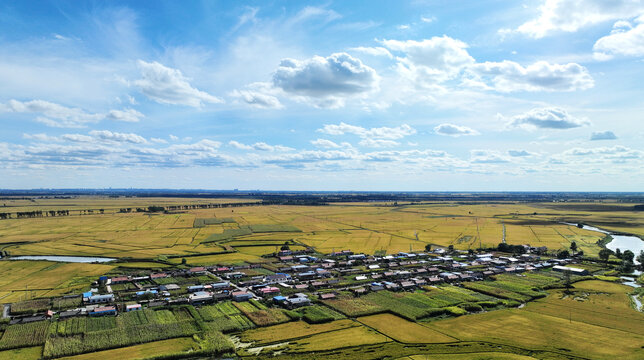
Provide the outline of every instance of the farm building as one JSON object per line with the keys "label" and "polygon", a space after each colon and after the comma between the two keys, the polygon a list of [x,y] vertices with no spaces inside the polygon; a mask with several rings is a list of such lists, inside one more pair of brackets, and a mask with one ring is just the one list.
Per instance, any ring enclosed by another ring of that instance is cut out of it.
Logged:
{"label": "farm building", "polygon": [[578,268],[556,265],[551,268],[555,271],[562,272],[569,272],[576,275],[587,275],[588,271],[584,269]]}
{"label": "farm building", "polygon": [[211,293],[203,291],[197,291],[199,292],[191,293],[189,297],[190,303],[195,304],[201,304],[213,301],[213,298]]}
{"label": "farm building", "polygon": [[212,289],[215,290],[227,289],[230,287],[230,283],[225,281],[220,282],[211,284]]}
{"label": "farm building", "polygon": [[126,305],[126,312],[141,310],[142,310],[142,308],[141,304],[129,304],[131,305]]}
{"label": "farm building", "polygon": [[232,299],[237,302],[246,301],[252,299],[253,295],[251,293],[243,291],[239,291],[237,292],[233,292],[232,295]]}
{"label": "farm building", "polygon": [[114,284],[118,284],[125,283],[130,281],[130,278],[126,276],[120,276],[122,277],[118,277],[110,278],[110,283]]}
{"label": "farm building", "polygon": [[104,307],[98,307],[89,313],[90,316],[98,316],[111,315],[115,315],[117,314],[116,309],[114,306],[108,306]]}
{"label": "farm building", "polygon": [[94,295],[84,298],[85,302],[90,304],[105,303],[109,303],[114,301],[114,295],[110,294],[105,294],[107,295]]}

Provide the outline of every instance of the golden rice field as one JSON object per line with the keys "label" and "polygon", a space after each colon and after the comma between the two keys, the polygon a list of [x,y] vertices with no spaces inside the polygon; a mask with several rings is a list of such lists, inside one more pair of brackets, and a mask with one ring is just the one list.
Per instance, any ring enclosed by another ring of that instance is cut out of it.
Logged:
{"label": "golden rice field", "polygon": [[[505,228],[505,241],[510,244],[527,244],[555,249],[568,248],[573,240],[587,255],[596,255],[599,249],[595,242],[603,238],[603,234],[559,223],[563,221],[580,221],[606,228],[644,236],[644,213],[629,211],[614,211],[626,207],[609,203],[611,211],[596,211],[593,204],[567,204],[549,203],[463,204],[441,203],[407,205],[394,207],[375,204],[355,204],[323,206],[254,206],[190,210],[175,214],[111,213],[89,215],[0,220],[0,249],[8,251],[12,255],[65,255],[123,257],[148,261],[161,256],[205,255],[193,258],[194,262],[212,263],[221,259],[226,262],[261,261],[260,256],[274,251],[276,246],[288,241],[295,246],[310,246],[323,253],[344,249],[371,254],[378,252],[420,251],[428,244],[445,247],[452,245],[458,249],[475,249],[479,247],[493,247],[502,241]],[[231,199],[124,199],[88,198],[75,199],[41,199],[34,203],[13,205],[39,209],[97,204],[115,209],[131,203],[141,206],[172,203],[230,202]],[[210,242],[211,237],[242,230],[254,225],[272,225],[293,226],[302,232],[266,232],[240,233],[235,237]],[[230,218],[236,222],[193,227],[196,218]],[[231,254],[213,255],[213,253],[236,251]],[[589,205],[592,210],[582,210]],[[255,247],[241,245],[263,245]]]}
{"label": "golden rice field", "polygon": [[115,267],[111,265],[68,263],[58,263],[46,261],[0,261],[0,303],[7,303],[40,297],[51,297],[86,288],[98,276],[105,274]]}

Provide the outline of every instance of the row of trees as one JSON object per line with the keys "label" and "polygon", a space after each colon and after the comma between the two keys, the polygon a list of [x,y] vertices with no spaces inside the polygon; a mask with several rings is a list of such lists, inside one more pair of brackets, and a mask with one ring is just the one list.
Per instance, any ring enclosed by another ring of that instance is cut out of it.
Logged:
{"label": "row of trees", "polygon": [[623,252],[617,249],[613,252],[611,249],[604,248],[599,251],[599,258],[607,263],[611,255],[615,256],[617,258],[622,260],[619,270],[626,273],[632,272],[635,267],[634,260],[637,260],[639,270],[644,270],[644,251],[640,251],[640,253],[635,259],[635,254],[631,250],[627,250]]}

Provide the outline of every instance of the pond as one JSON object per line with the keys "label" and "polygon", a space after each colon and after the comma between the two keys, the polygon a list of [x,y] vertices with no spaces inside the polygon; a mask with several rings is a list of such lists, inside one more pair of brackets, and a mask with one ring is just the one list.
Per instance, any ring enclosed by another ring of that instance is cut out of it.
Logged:
{"label": "pond", "polygon": [[97,257],[66,256],[32,255],[27,255],[25,256],[14,256],[2,259],[5,260],[42,260],[60,262],[83,263],[102,263],[117,260],[113,258]]}

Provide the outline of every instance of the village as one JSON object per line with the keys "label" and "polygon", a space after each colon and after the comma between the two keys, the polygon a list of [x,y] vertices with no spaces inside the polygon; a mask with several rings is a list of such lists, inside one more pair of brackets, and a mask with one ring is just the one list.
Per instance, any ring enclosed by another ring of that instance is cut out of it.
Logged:
{"label": "village", "polygon": [[119,313],[184,305],[199,306],[223,301],[244,302],[252,299],[266,305],[291,309],[299,308],[324,300],[333,300],[341,293],[359,297],[368,293],[386,290],[393,292],[410,291],[444,283],[459,286],[463,283],[494,279],[498,274],[518,274],[547,270],[569,275],[583,276],[588,274],[587,270],[566,265],[578,261],[570,258],[560,259],[543,256],[547,249],[524,245],[525,254],[515,255],[495,252],[475,254],[451,249],[438,248],[428,252],[401,252],[395,255],[378,256],[354,253],[347,250],[331,253],[323,256],[313,255],[310,250],[294,251],[286,249],[274,253],[267,263],[232,266],[203,266],[158,272],[123,274],[116,276],[102,276],[92,283],[89,290],[81,294],[71,294],[57,300],[70,306],[30,314],[16,313],[10,306],[5,309],[4,316],[10,318],[10,324],[18,324],[55,319],[61,320],[81,316],[115,316]]}

